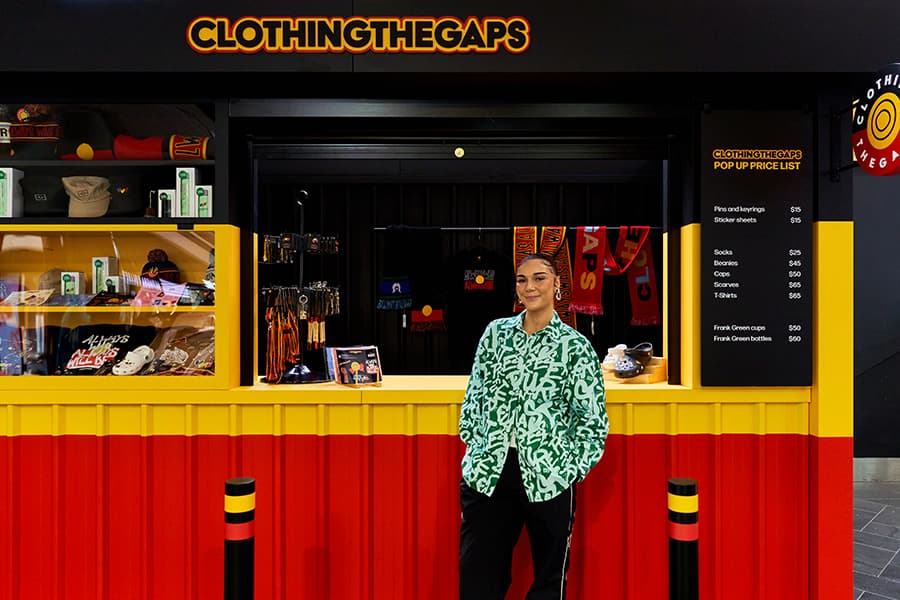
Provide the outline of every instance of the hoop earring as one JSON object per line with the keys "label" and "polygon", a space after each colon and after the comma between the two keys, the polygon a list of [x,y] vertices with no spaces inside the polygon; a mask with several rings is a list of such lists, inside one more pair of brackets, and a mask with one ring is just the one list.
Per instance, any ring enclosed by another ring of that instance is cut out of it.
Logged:
{"label": "hoop earring", "polygon": [[560,287],[556,287],[555,292],[555,298],[557,301],[561,300],[561,289]]}

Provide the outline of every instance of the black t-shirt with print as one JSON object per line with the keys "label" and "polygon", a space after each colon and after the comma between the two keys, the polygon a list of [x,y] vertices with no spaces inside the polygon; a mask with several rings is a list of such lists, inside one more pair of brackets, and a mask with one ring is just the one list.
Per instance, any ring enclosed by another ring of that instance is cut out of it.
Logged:
{"label": "black t-shirt with print", "polygon": [[494,319],[511,315],[514,304],[514,270],[511,259],[495,251],[481,247],[473,247],[457,253],[448,262],[449,289],[446,316],[448,332],[448,348],[453,372],[461,374],[470,372],[478,342],[487,325]]}
{"label": "black t-shirt with print", "polygon": [[125,358],[128,352],[142,345],[147,345],[154,339],[157,329],[153,327],[117,324],[104,324],[102,325],[84,325],[64,330],[60,334],[59,350],[56,363],[56,372],[68,375],[102,375],[111,373],[113,365]]}

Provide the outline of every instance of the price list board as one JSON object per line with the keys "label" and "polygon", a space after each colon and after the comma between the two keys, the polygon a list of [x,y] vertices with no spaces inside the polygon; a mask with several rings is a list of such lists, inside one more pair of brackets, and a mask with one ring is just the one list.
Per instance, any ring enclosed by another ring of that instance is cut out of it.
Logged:
{"label": "price list board", "polygon": [[700,188],[701,212],[701,383],[705,386],[810,386],[812,381],[812,313],[813,125],[811,115],[796,111],[713,111],[702,115],[701,129]]}

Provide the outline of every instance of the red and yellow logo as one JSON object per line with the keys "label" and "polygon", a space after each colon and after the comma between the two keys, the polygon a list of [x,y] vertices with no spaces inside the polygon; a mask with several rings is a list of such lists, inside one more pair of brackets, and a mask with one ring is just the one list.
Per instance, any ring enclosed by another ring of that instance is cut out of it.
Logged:
{"label": "red and yellow logo", "polygon": [[871,175],[892,175],[900,172],[900,63],[894,63],[880,70],[872,84],[861,94],[854,112],[852,141],[854,154],[859,166]]}

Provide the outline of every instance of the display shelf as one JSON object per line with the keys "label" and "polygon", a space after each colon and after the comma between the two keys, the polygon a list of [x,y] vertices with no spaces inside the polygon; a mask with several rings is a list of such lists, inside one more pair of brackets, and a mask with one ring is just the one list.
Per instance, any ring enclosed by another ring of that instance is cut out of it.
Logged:
{"label": "display shelf", "polygon": [[214,166],[215,160],[60,160],[56,159],[38,160],[24,160],[9,159],[0,161],[0,167],[4,167],[24,169],[29,168],[52,169],[86,169],[91,170],[95,169],[144,168],[190,166],[201,167]]}
{"label": "display shelf", "polygon": [[164,315],[171,313],[189,313],[204,312],[215,313],[215,306],[185,306],[165,307],[143,306],[52,306],[48,307],[36,306],[8,306],[0,305],[0,316],[11,313],[26,313],[33,314],[56,313],[147,313]]}
{"label": "display shelf", "polygon": [[[98,225],[108,230],[113,226],[117,227],[125,225],[144,225],[156,229],[166,225],[173,225],[181,229],[193,229],[199,218],[175,218],[171,217],[161,218],[140,216],[130,217],[116,217],[104,216],[93,218],[45,217],[18,217],[14,219],[0,219],[0,225],[7,223],[14,223],[18,226],[25,225],[32,225],[45,230],[48,226],[63,225],[67,227],[82,227],[86,225]],[[203,224],[220,224],[218,219],[208,218],[199,219]]]}
{"label": "display shelf", "polygon": [[[239,230],[231,225],[203,224],[187,228],[174,224],[17,224],[0,224],[0,278],[8,292],[36,290],[59,279],[59,271],[83,272],[86,296],[91,296],[93,277],[93,257],[115,257],[118,262],[118,278],[129,296],[138,294],[149,285],[147,274],[160,264],[154,252],[161,248],[178,270],[171,287],[187,299],[188,291],[179,284],[193,283],[208,289],[208,280],[216,281],[214,304],[162,306],[118,306],[0,305],[0,335],[19,335],[22,369],[8,368],[5,376],[0,376],[0,386],[8,390],[90,390],[174,390],[229,389],[237,385],[239,350],[238,346]],[[82,374],[79,368],[107,364],[100,372],[109,371],[110,362],[120,367],[131,352],[140,353],[143,346],[154,349],[129,375]],[[41,339],[37,360],[26,356],[34,339]],[[167,352],[166,363],[151,373],[150,366]],[[34,370],[49,375],[25,374],[35,363],[41,367]],[[61,303],[57,289],[50,302]],[[0,359],[0,363],[9,362],[10,351]],[[99,357],[112,344],[112,351]]]}
{"label": "display shelf", "polygon": [[[104,208],[96,204],[89,210],[82,205],[79,212],[94,215],[99,212],[112,223],[143,218],[151,206],[155,211],[157,191],[176,189],[177,170],[187,167],[195,169],[199,186],[216,184],[214,106],[191,103],[90,103],[29,105],[28,115],[18,122],[17,105],[4,105],[11,117],[8,151],[0,159],[0,167],[21,170],[22,209],[17,217],[41,224],[54,220],[65,221],[74,210],[60,178],[78,176],[94,176],[108,179],[110,195],[108,206]],[[195,205],[197,201],[195,196],[189,201]],[[191,218],[200,218],[196,211]]]}

